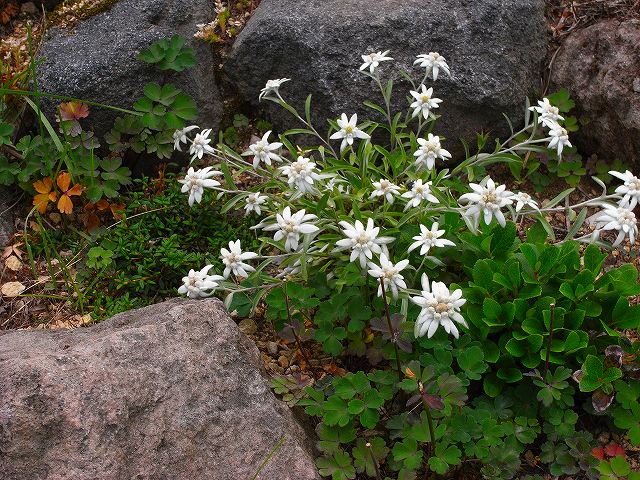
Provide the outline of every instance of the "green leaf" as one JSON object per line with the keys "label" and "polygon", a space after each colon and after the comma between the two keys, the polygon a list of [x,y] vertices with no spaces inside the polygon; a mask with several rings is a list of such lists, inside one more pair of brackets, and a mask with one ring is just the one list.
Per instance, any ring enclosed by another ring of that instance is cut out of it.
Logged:
{"label": "green leaf", "polygon": [[417,441],[413,439],[405,439],[401,442],[396,442],[392,450],[394,460],[403,462],[404,466],[408,469],[417,469],[421,464],[423,452],[418,449]]}

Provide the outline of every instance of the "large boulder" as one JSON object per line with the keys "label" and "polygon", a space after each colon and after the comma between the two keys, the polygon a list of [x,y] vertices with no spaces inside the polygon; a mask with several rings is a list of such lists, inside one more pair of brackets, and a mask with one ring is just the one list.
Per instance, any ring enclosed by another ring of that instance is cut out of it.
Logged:
{"label": "large boulder", "polygon": [[[222,101],[214,80],[215,68],[218,63],[210,46],[193,38],[197,24],[211,22],[216,15],[210,0],[119,0],[110,9],[82,21],[72,29],[54,28],[49,31],[39,50],[38,56],[42,61],[37,70],[38,88],[44,92],[70,96],[119,107],[130,108],[137,99],[143,96],[143,87],[147,82],[171,83],[193,97],[199,109],[198,122],[204,127],[217,129],[222,108]],[[197,66],[179,73],[169,72],[165,74],[155,67],[137,60],[138,53],[156,41],[177,35],[185,37],[190,45],[196,49]],[[120,114],[112,110],[94,107],[87,122],[99,136],[110,130],[115,117]],[[47,101],[45,111],[51,116],[55,110],[54,104]]]}
{"label": "large boulder", "polygon": [[[441,73],[435,85],[435,96],[444,100],[437,113],[442,115],[435,132],[449,138],[444,147],[460,152],[458,138],[462,137],[475,143],[475,133],[482,130],[501,135],[509,130],[503,112],[517,125],[524,119],[525,98],[537,88],[540,75],[540,64],[546,53],[543,0],[454,0],[446,2],[418,0],[263,0],[234,43],[224,68],[244,99],[256,104],[260,90],[268,79],[287,77],[293,79],[281,88],[282,95],[302,112],[306,95],[313,93],[314,120],[321,129],[326,127],[326,118],[337,118],[342,112],[359,114],[359,119],[372,118],[374,112],[361,104],[367,99],[382,103],[377,86],[358,70],[362,54],[389,49],[395,61],[381,64],[382,75],[385,80],[391,76],[401,80],[398,70],[403,69],[419,81],[424,71],[412,65],[417,54],[435,51],[445,56],[452,71],[452,80]],[[268,101],[266,108],[276,126],[281,130],[295,126],[295,121],[282,109]],[[406,110],[409,85],[404,81],[396,86],[395,111]]]}
{"label": "large boulder", "polygon": [[70,331],[17,331],[0,333],[0,470],[2,480],[166,480],[249,480],[265,464],[257,478],[261,480],[312,480],[319,479],[305,433],[286,406],[274,397],[259,370],[259,354],[255,345],[242,334],[217,300],[191,301],[177,299],[118,315],[96,326]]}
{"label": "large boulder", "polygon": [[636,19],[607,19],[570,34],[559,51],[552,66],[551,84],[557,89],[567,88],[576,104],[576,112],[581,124],[580,130],[571,136],[583,154],[597,154],[600,159],[612,161],[616,158],[640,167],[640,20]]}

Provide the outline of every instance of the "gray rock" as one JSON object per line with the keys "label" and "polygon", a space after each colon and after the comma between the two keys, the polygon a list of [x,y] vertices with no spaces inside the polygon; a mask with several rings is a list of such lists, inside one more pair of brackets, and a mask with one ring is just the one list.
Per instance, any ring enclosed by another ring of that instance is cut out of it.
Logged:
{"label": "gray rock", "polygon": [[[358,72],[362,54],[389,49],[395,61],[381,64],[381,71],[385,80],[391,75],[400,80],[396,72],[403,68],[420,81],[423,71],[412,65],[416,55],[436,51],[445,56],[452,70],[453,80],[440,73],[434,89],[435,96],[445,100],[437,113],[442,115],[434,132],[449,138],[444,147],[460,153],[459,136],[475,143],[475,133],[481,131],[504,134],[508,126],[502,114],[507,114],[515,124],[523,121],[525,99],[538,85],[540,63],[545,54],[545,26],[542,0],[454,0],[447,2],[416,0],[313,0],[302,2],[295,0],[263,0],[233,45],[225,69],[245,100],[256,103],[259,92],[268,79],[287,77],[293,80],[281,87],[281,93],[302,112],[306,94],[313,93],[314,120],[322,130],[326,127],[326,118],[337,118],[342,112],[359,114],[360,119],[373,118],[373,111],[361,104],[368,99],[382,103],[377,87],[370,79]],[[276,105],[267,102],[266,108],[276,126],[281,130],[297,126],[292,118]],[[408,83],[402,81],[396,88],[395,111],[407,110]]]}
{"label": "gray rock", "polygon": [[16,207],[21,195],[15,188],[10,187],[0,186],[0,249],[4,247],[15,230],[14,219],[14,210]]}
{"label": "gray rock", "polygon": [[[193,38],[197,24],[213,21],[215,13],[209,0],[185,0],[178,2],[170,0],[120,0],[111,9],[82,21],[71,30],[55,28],[48,33],[39,51],[39,58],[45,61],[38,68],[39,89],[46,92],[70,96],[124,108],[131,108],[134,102],[143,95],[143,87],[147,82],[171,83],[193,97],[199,109],[198,123],[204,127],[217,128],[222,107],[222,103],[214,78],[216,62],[211,46]],[[165,75],[155,67],[137,60],[138,53],[156,41],[170,37],[176,34],[185,37],[190,45],[196,49],[197,66],[179,73],[169,72]],[[91,125],[99,136],[110,130],[114,119],[119,114],[111,110],[93,107],[89,118],[82,124]],[[55,106],[48,101],[45,110],[48,115],[53,115]]]}
{"label": "gray rock", "polygon": [[630,18],[622,22],[615,19],[603,20],[593,25],[570,34],[556,56],[552,69],[551,83],[555,89],[567,88],[576,104],[575,113],[581,124],[579,131],[572,134],[571,139],[585,156],[596,153],[600,159],[610,161],[617,159],[640,167],[640,87],[636,90],[634,86],[640,83],[637,77],[640,70],[640,20]]}
{"label": "gray rock", "polygon": [[166,480],[240,480],[251,479],[265,459],[273,453],[257,478],[261,480],[319,480],[306,435],[287,407],[274,397],[259,370],[260,364],[258,349],[238,329],[218,300],[191,301],[175,299],[170,301],[118,315],[93,327],[66,331],[37,330],[0,332],[0,468],[3,480]]}

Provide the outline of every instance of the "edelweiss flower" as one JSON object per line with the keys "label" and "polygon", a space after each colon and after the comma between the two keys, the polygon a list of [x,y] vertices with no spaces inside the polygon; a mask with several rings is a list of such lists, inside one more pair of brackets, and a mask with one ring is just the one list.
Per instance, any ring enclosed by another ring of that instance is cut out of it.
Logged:
{"label": "edelweiss flower", "polygon": [[466,301],[462,296],[462,289],[456,289],[452,294],[444,283],[440,282],[432,282],[432,288],[430,291],[428,278],[424,273],[421,278],[422,288],[421,296],[410,297],[412,301],[422,308],[415,323],[414,333],[416,338],[427,334],[428,339],[434,335],[438,327],[442,325],[447,333],[452,334],[455,338],[459,338],[459,333],[454,321],[468,328],[466,321],[459,312],[461,307]]}
{"label": "edelweiss flower", "polygon": [[304,209],[292,214],[289,206],[286,206],[282,213],[276,215],[276,223],[264,227],[264,231],[275,231],[274,240],[279,241],[285,238],[285,250],[294,251],[298,248],[300,234],[309,234],[319,231],[318,227],[310,223],[304,223],[317,219],[316,215],[310,214],[306,214]]}
{"label": "edelweiss flower", "polygon": [[417,240],[408,248],[408,253],[421,246],[420,255],[424,255],[427,254],[431,247],[436,247],[455,246],[455,243],[449,240],[439,238],[444,235],[445,230],[438,230],[439,226],[438,222],[434,222],[430,230],[424,225],[420,225],[421,234],[413,237],[413,240]]}
{"label": "edelweiss flower", "polygon": [[370,195],[369,199],[373,199],[377,197],[383,196],[389,204],[393,204],[394,200],[393,196],[399,194],[399,187],[394,184],[386,179],[381,179],[376,182],[372,182],[375,189]]}
{"label": "edelweiss flower", "polygon": [[178,293],[185,294],[190,298],[204,298],[210,296],[217,287],[219,286],[218,281],[224,280],[224,277],[217,275],[208,275],[208,271],[212,268],[212,265],[207,265],[201,271],[190,270],[187,276],[183,277],[183,285],[178,289]]}
{"label": "edelweiss flower", "polygon": [[413,64],[421,67],[426,68],[427,74],[436,82],[440,69],[450,77],[451,76],[450,71],[445,58],[436,52],[431,52],[428,54],[419,54]]}
{"label": "edelweiss flower", "polygon": [[[333,191],[335,188],[338,192],[343,193],[345,192],[344,181],[336,176],[331,176],[329,181],[326,184],[324,190],[327,191]],[[346,191],[348,191],[348,187],[347,186]]]}
{"label": "edelweiss flower", "polygon": [[204,188],[212,188],[220,185],[220,183],[216,180],[211,179],[211,177],[222,174],[222,172],[212,170],[212,167],[208,167],[195,171],[193,167],[190,167],[183,179],[177,181],[183,184],[181,191],[183,193],[189,192],[189,197],[188,202],[191,207],[194,202],[201,203]]}
{"label": "edelweiss flower", "polygon": [[249,150],[241,154],[244,156],[253,155],[253,167],[257,168],[261,161],[267,165],[271,166],[271,161],[282,161],[281,157],[277,154],[273,152],[281,148],[283,144],[280,142],[269,143],[268,138],[272,131],[267,131],[259,141],[250,145]]}
{"label": "edelweiss flower", "polygon": [[193,161],[197,158],[202,160],[204,153],[210,154],[214,154],[215,150],[208,144],[212,141],[208,138],[212,130],[213,129],[206,129],[196,135],[192,142],[190,149],[190,153],[192,156],[191,161]]}
{"label": "edelweiss flower", "polygon": [[428,120],[430,111],[432,109],[438,108],[442,101],[441,99],[432,97],[433,93],[433,88],[431,87],[427,89],[425,85],[421,85],[421,92],[415,91],[410,91],[410,95],[416,100],[409,107],[414,109],[411,117],[414,117],[422,113],[423,117]]}
{"label": "edelweiss flower", "polygon": [[609,171],[609,174],[622,180],[624,184],[617,187],[615,192],[623,196],[620,202],[620,206],[627,207],[632,211],[640,201],[640,178],[636,177],[628,170],[624,173],[613,171]]}
{"label": "edelweiss flower", "polygon": [[280,167],[280,169],[284,175],[288,176],[288,184],[302,193],[308,192],[313,193],[317,192],[314,186],[314,181],[320,180],[321,176],[314,171],[316,164],[308,158],[301,156],[299,156],[297,160],[289,165]]}
{"label": "edelweiss flower", "polygon": [[195,129],[198,129],[199,127],[195,125],[191,125],[193,126],[188,126],[182,129],[176,130],[173,134],[174,146],[174,150],[181,151],[180,143],[188,143],[187,133]]}
{"label": "edelweiss flower", "polygon": [[389,50],[382,52],[381,51],[364,55],[361,56],[364,63],[360,66],[359,70],[363,71],[368,68],[372,75],[378,66],[380,62],[385,61],[393,60],[393,58],[386,56],[389,54]]}
{"label": "edelweiss flower", "polygon": [[355,225],[352,225],[345,221],[338,222],[343,229],[343,233],[347,238],[335,242],[339,249],[343,249],[352,248],[350,260],[352,262],[359,258],[361,267],[365,268],[368,259],[372,259],[373,253],[378,254],[382,253],[381,245],[384,245],[393,241],[393,237],[377,237],[380,231],[380,227],[374,227],[373,221],[370,217],[367,221],[366,229],[360,220],[356,220]]}
{"label": "edelweiss flower", "polygon": [[225,266],[223,277],[227,279],[232,271],[236,277],[247,277],[249,276],[247,272],[254,272],[256,269],[242,261],[252,259],[258,257],[257,253],[251,252],[242,252],[241,247],[240,240],[236,240],[235,242],[231,241],[229,243],[229,251],[225,248],[221,248],[221,258]]}
{"label": "edelweiss flower", "polygon": [[533,106],[529,107],[529,110],[536,111],[539,115],[538,119],[542,124],[551,129],[558,127],[558,121],[563,120],[565,118],[559,115],[559,109],[551,104],[547,98],[543,98],[543,101],[538,101],[538,106]]}
{"label": "edelweiss flower", "polygon": [[246,204],[244,208],[245,210],[245,215],[247,215],[251,212],[254,212],[259,215],[261,214],[261,205],[265,203],[268,198],[267,196],[261,196],[259,191],[254,193],[250,193],[245,200]]}
{"label": "edelweiss flower", "polygon": [[357,114],[353,114],[349,120],[344,112],[339,119],[336,120],[340,128],[341,129],[330,136],[330,139],[342,139],[340,150],[342,152],[349,144],[349,146],[353,145],[354,138],[367,139],[367,140],[371,137],[357,127]]}
{"label": "edelweiss flower", "polygon": [[631,244],[635,244],[635,239],[638,234],[638,229],[636,217],[633,211],[624,207],[618,207],[608,206],[595,218],[597,230],[593,233],[596,239],[601,231],[612,230],[618,230],[618,235],[612,246],[616,247],[621,244],[627,234]]}
{"label": "edelweiss flower", "polygon": [[537,202],[528,194],[524,192],[519,192],[513,195],[513,200],[517,202],[515,208],[516,212],[520,212],[525,205],[535,210],[539,210]]}
{"label": "edelweiss flower", "polygon": [[424,169],[431,170],[435,167],[435,159],[439,159],[443,160],[451,158],[450,152],[442,148],[439,137],[429,133],[427,139],[420,138],[416,139],[420,146],[414,154],[417,157],[414,163],[417,166],[418,170]]}
{"label": "edelweiss flower", "polygon": [[573,147],[569,140],[568,134],[566,130],[560,126],[556,124],[550,129],[549,134],[551,138],[548,148],[556,148],[558,156],[561,157],[564,146]]}
{"label": "edelweiss flower", "polygon": [[402,197],[410,199],[408,203],[405,208],[406,210],[412,207],[416,207],[424,200],[434,203],[439,203],[438,199],[432,194],[430,189],[432,182],[428,182],[424,184],[421,179],[417,179],[413,184],[413,186],[411,190],[402,194]]}
{"label": "edelweiss flower", "polygon": [[484,216],[484,222],[489,225],[493,215],[500,225],[504,227],[507,224],[504,216],[500,209],[513,203],[513,192],[507,191],[505,185],[496,186],[492,179],[488,177],[485,187],[481,184],[470,183],[469,185],[474,192],[465,194],[460,197],[460,202],[471,202],[472,204],[463,215],[473,218],[475,227],[477,228],[481,212]]}
{"label": "edelweiss flower", "polygon": [[[386,291],[391,291],[393,298],[398,298],[398,289],[406,289],[407,287],[403,277],[399,272],[406,268],[409,263],[409,260],[403,260],[398,262],[394,265],[387,257],[384,252],[380,254],[380,267],[373,262],[368,262],[369,269],[368,272],[371,276],[378,279],[382,278],[384,285]],[[378,290],[378,296],[382,296],[382,285],[379,285]]]}
{"label": "edelweiss flower", "polygon": [[268,80],[265,86],[261,91],[259,95],[259,100],[262,100],[266,96],[272,94],[272,93],[278,95],[279,87],[284,83],[291,80],[287,78]]}

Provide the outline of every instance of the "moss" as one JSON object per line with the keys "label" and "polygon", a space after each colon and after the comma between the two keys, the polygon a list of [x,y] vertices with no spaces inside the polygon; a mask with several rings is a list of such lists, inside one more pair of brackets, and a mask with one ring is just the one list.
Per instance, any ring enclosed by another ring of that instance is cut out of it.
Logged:
{"label": "moss", "polygon": [[52,26],[67,28],[74,26],[79,21],[94,16],[110,9],[119,0],[65,0],[55,8],[48,18],[47,27],[54,27]]}

